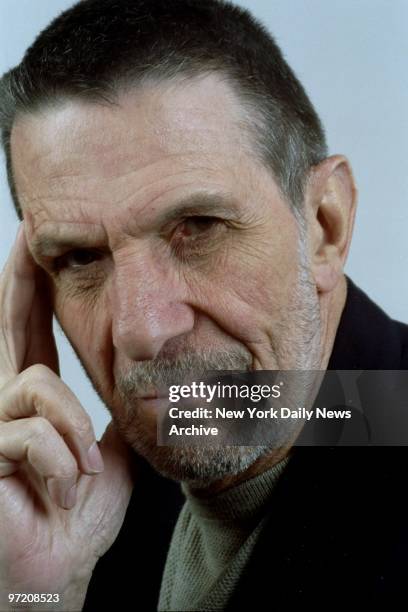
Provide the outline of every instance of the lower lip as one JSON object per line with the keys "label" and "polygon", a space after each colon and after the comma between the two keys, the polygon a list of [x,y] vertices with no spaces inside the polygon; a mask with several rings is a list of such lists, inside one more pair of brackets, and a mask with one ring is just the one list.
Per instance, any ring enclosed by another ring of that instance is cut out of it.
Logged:
{"label": "lower lip", "polygon": [[162,423],[165,422],[168,414],[168,408],[169,402],[168,398],[155,398],[151,397],[147,398],[143,398],[139,397],[127,402],[126,411],[126,415],[130,425],[133,421],[140,426],[142,423],[142,431],[149,431],[149,435],[155,437]]}
{"label": "lower lip", "polygon": [[137,401],[141,408],[143,408],[155,411],[163,411],[167,409],[170,403],[169,397],[148,397],[146,398],[139,398]]}
{"label": "lower lip", "polygon": [[166,396],[147,396],[145,397],[140,397],[139,399],[142,401],[151,401],[164,400],[168,400],[168,397]]}

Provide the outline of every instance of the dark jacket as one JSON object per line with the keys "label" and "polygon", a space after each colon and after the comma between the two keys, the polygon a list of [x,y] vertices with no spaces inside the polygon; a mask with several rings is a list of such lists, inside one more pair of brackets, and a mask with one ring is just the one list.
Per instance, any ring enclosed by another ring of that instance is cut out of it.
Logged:
{"label": "dark jacket", "polygon": [[[390,603],[405,594],[408,583],[408,447],[297,447],[271,496],[268,521],[227,609],[232,610],[282,610],[308,604],[330,610],[342,603],[379,604]],[[178,485],[157,475],[146,463],[141,480],[137,484],[120,534],[112,547],[95,567],[84,610],[93,612],[101,609],[134,610],[145,612],[156,610],[162,574],[173,529],[184,500]],[[408,327],[391,319],[348,279],[347,301],[340,321],[328,369],[395,370],[408,369]]]}

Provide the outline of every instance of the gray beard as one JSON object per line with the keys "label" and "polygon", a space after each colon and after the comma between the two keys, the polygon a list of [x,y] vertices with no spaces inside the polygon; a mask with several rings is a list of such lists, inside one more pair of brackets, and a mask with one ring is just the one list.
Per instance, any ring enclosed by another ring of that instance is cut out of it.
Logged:
{"label": "gray beard", "polygon": [[157,445],[157,439],[145,425],[135,408],[137,401],[144,389],[151,387],[165,388],[175,384],[185,384],[189,381],[204,379],[209,371],[228,370],[248,371],[253,357],[244,349],[240,351],[235,349],[230,352],[220,352],[203,355],[198,355],[190,350],[184,352],[174,360],[160,359],[150,362],[137,364],[124,376],[118,380],[117,387],[122,402],[127,408],[128,418],[115,420],[118,429],[136,452],[144,457],[164,476],[188,483],[196,488],[204,486],[227,475],[235,475],[245,470],[265,452],[270,449],[257,446],[251,447],[228,446],[216,448],[193,446],[174,447]]}
{"label": "gray beard", "polygon": [[[275,451],[277,445],[208,447],[190,446],[158,446],[156,436],[141,418],[137,408],[137,400],[147,388],[165,388],[175,384],[183,384],[187,381],[204,379],[209,370],[250,370],[253,356],[243,347],[232,351],[207,354],[186,350],[175,359],[159,358],[153,361],[136,363],[131,370],[117,380],[117,390],[122,406],[126,407],[126,415],[117,416],[113,410],[112,415],[118,429],[126,440],[138,454],[142,455],[154,468],[165,476],[186,483],[195,488],[205,487],[216,481],[242,473],[259,459]],[[281,323],[280,338],[284,339],[279,346],[271,347],[271,360],[276,364],[273,369],[290,370],[318,370],[320,366],[320,312],[316,289],[305,259],[305,251],[301,245],[298,282]]]}

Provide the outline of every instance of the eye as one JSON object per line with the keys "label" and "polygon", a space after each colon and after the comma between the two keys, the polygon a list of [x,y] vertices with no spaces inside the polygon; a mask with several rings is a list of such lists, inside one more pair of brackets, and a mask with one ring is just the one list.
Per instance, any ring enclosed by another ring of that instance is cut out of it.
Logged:
{"label": "eye", "polygon": [[181,260],[185,262],[192,262],[193,260],[214,254],[221,245],[227,229],[227,222],[221,218],[212,216],[192,216],[183,219],[177,226],[172,236],[172,245],[173,253]]}
{"label": "eye", "polygon": [[176,231],[175,237],[188,239],[198,237],[211,231],[222,221],[216,217],[206,216],[191,216],[193,217],[186,218],[178,227]]}
{"label": "eye", "polygon": [[58,271],[66,269],[77,269],[86,267],[102,258],[103,254],[99,251],[91,249],[74,249],[57,258],[54,262],[54,268]]}

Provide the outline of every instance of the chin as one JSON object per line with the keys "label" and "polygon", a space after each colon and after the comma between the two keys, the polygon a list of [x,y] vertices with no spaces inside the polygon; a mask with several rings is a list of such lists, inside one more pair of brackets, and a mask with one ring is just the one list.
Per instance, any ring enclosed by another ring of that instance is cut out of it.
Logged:
{"label": "chin", "polygon": [[191,446],[193,447],[156,447],[152,453],[143,454],[147,461],[159,472],[165,477],[188,484],[196,488],[202,488],[222,479],[240,474],[245,471],[262,456],[271,450],[265,447],[245,447],[231,446],[216,448],[203,448]]}
{"label": "chin", "polygon": [[262,446],[228,446],[216,447],[184,446],[159,446],[157,442],[156,431],[139,421],[133,421],[131,425],[116,422],[117,428],[133,450],[147,460],[159,473],[168,478],[189,484],[197,488],[204,487],[218,480],[244,472],[256,461],[270,451],[270,447]]}

